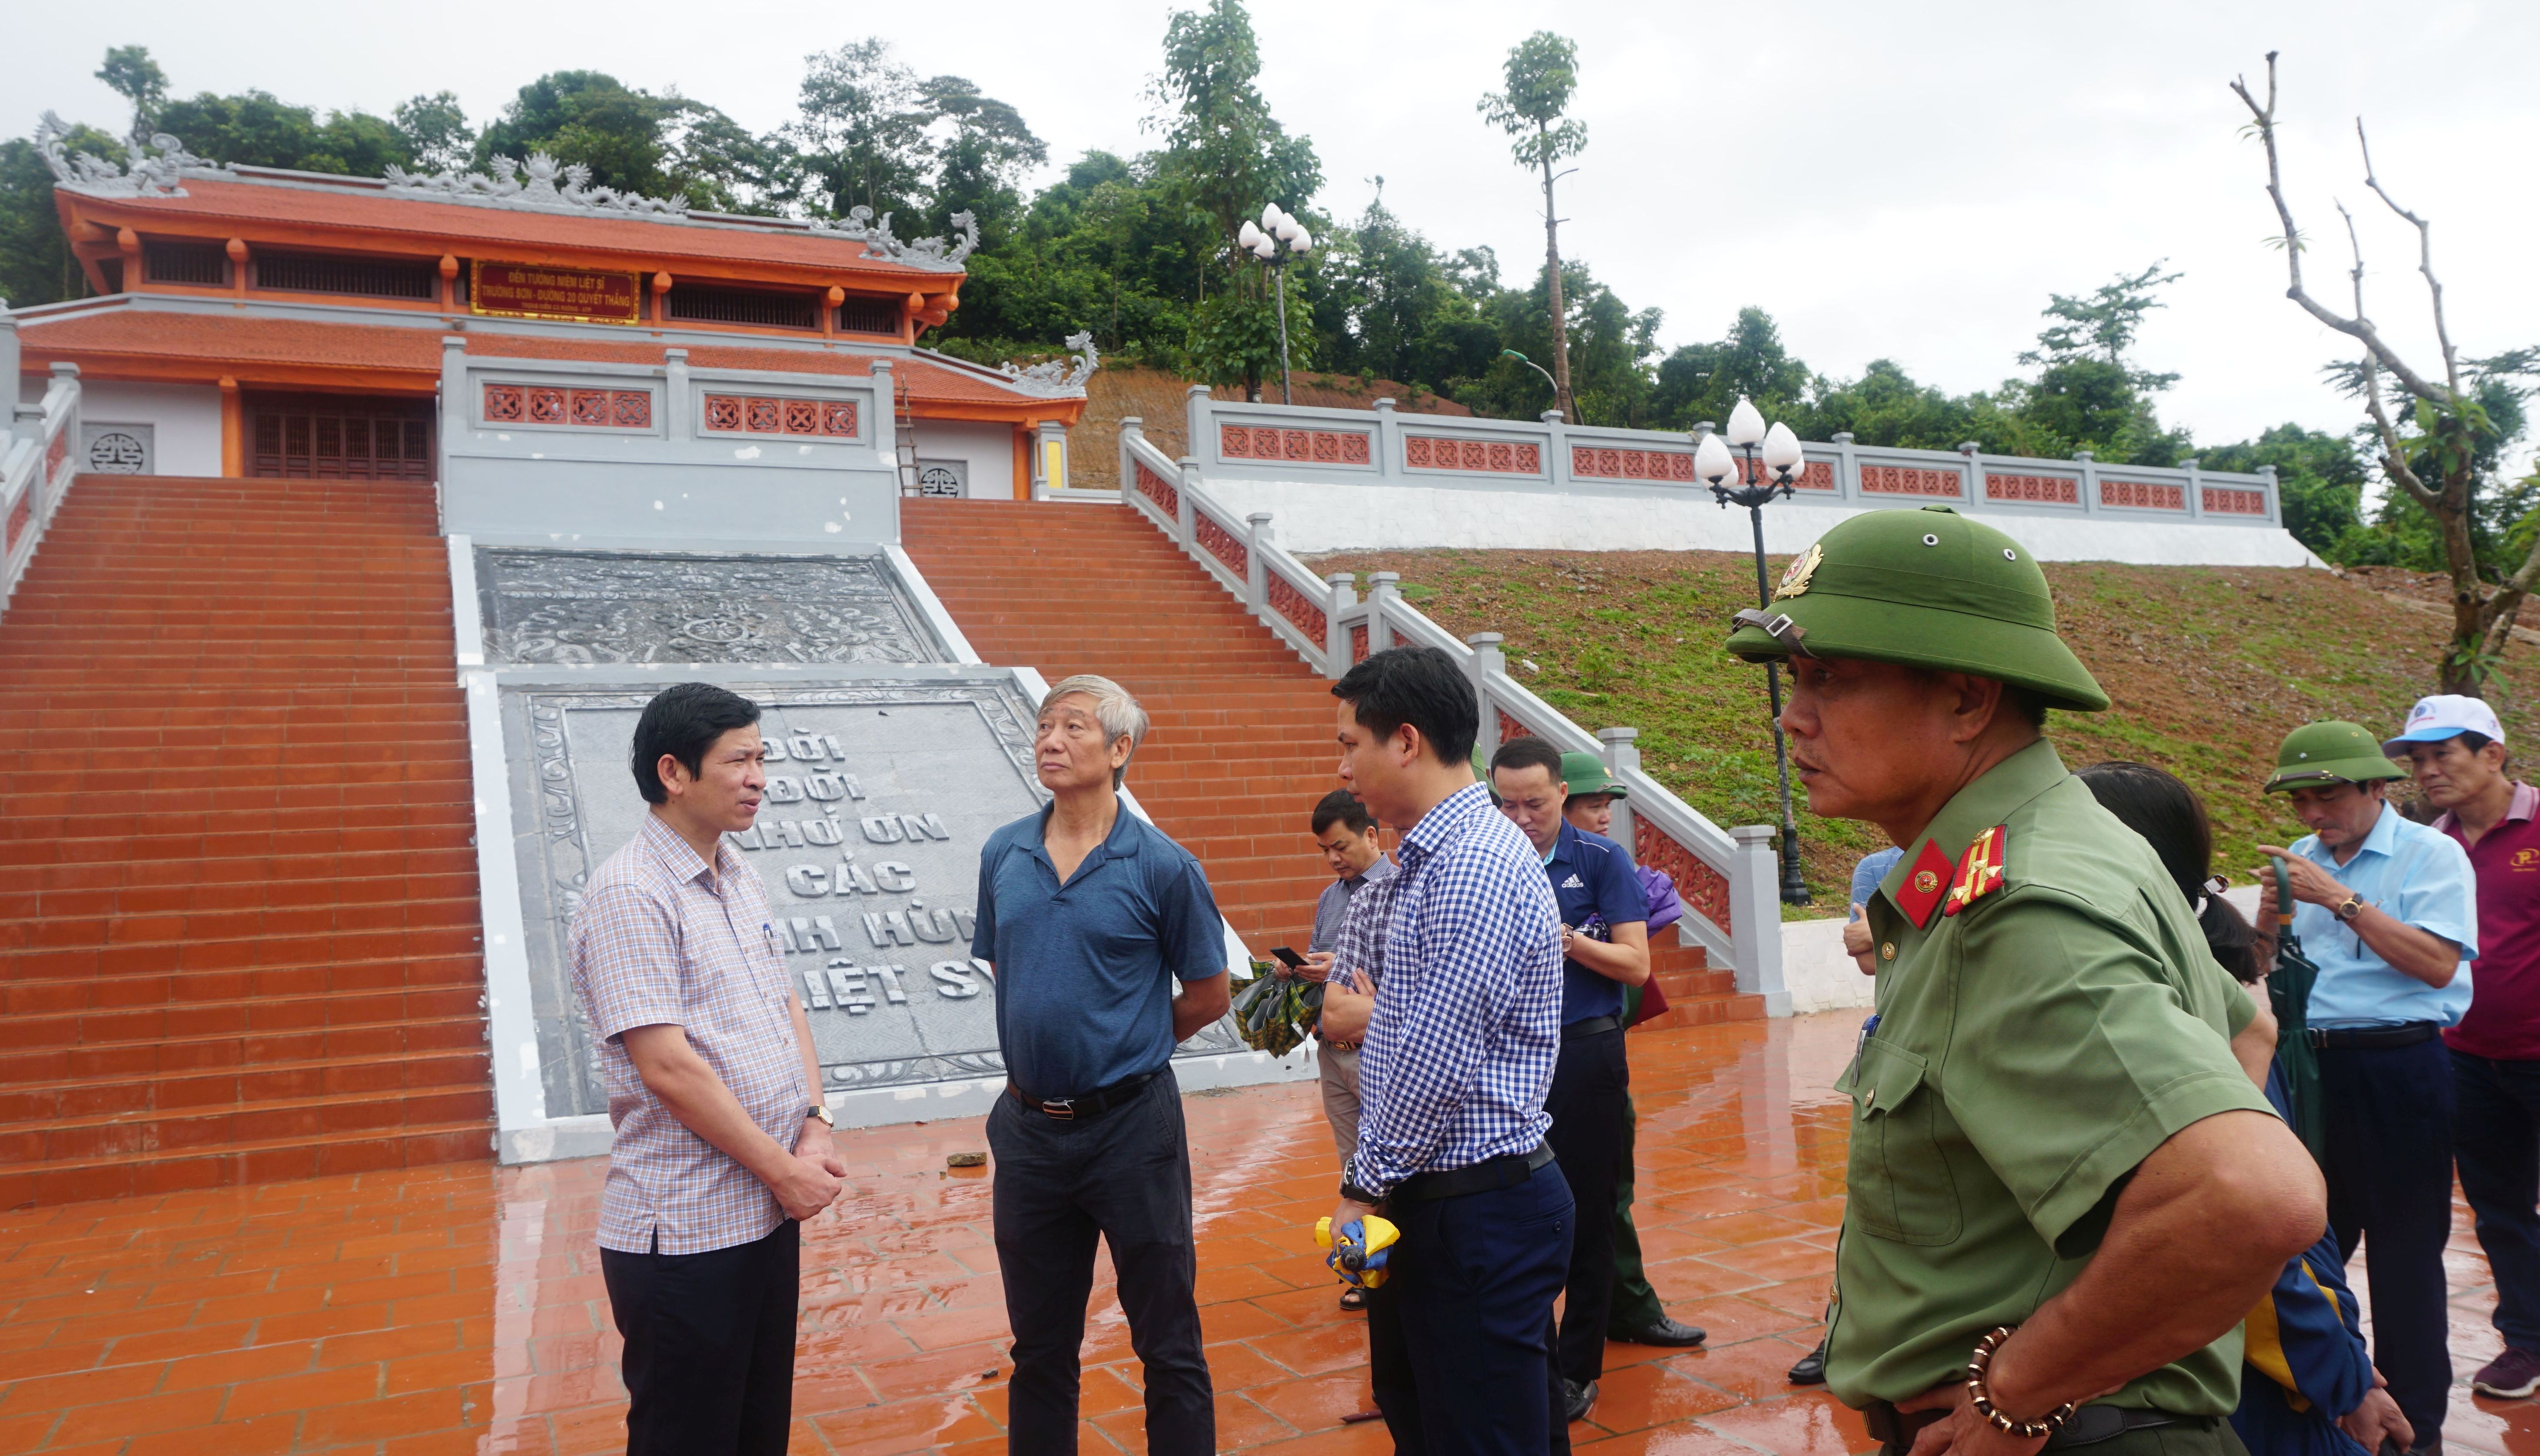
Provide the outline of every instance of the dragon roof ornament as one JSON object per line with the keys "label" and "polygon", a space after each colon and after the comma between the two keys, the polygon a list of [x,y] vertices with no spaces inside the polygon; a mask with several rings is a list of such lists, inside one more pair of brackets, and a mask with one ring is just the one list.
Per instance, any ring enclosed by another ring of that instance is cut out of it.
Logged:
{"label": "dragon roof ornament", "polygon": [[809,223],[811,230],[865,243],[865,256],[922,268],[947,270],[958,268],[979,243],[980,239],[974,213],[967,211],[953,213],[950,220],[960,236],[955,240],[933,238],[904,242],[895,237],[891,228],[892,214],[882,214],[877,221],[874,208],[861,204],[851,207],[845,222],[814,218]]}
{"label": "dragon roof ornament", "polygon": [[497,154],[488,163],[490,173],[449,171],[432,173],[412,173],[392,164],[384,173],[388,192],[399,195],[547,210],[574,208],[672,216],[686,215],[690,205],[685,198],[661,199],[591,184],[592,168],[580,163],[560,163],[548,153],[532,152],[525,162]]}
{"label": "dragon roof ornament", "polygon": [[69,153],[65,143],[72,130],[55,112],[42,111],[35,140],[36,149],[59,184],[94,193],[174,196],[187,196],[180,179],[186,172],[221,172],[227,169],[188,152],[175,135],[163,132],[151,134],[147,145],[156,155],[146,155],[138,145],[128,166],[118,169],[113,163],[87,153]]}
{"label": "dragon roof ornament", "polygon": [[1026,367],[1008,362],[998,367],[998,372],[1016,386],[1026,392],[1052,397],[1083,396],[1086,391],[1086,383],[1098,367],[1098,352],[1093,342],[1090,331],[1080,331],[1065,338],[1064,345],[1073,355],[1073,368],[1068,359],[1052,360]]}

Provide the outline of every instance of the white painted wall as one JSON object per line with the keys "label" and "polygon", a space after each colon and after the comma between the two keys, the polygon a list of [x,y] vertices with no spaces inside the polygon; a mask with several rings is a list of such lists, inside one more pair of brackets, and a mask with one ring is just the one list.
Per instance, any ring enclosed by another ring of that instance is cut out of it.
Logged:
{"label": "white painted wall", "polygon": [[958,459],[965,463],[969,499],[1014,500],[1014,467],[1013,426],[999,422],[933,421],[920,418],[913,423],[918,460]]}
{"label": "white painted wall", "polygon": [[218,477],[222,472],[220,394],[216,386],[83,381],[83,423],[90,427],[114,424],[145,424],[153,427],[155,455],[151,473],[170,476]]}
{"label": "white painted wall", "polygon": [[[1208,490],[1238,519],[1262,510],[1273,514],[1278,544],[1295,553],[1433,547],[1592,550],[1642,549],[1749,551],[1753,543],[1747,512],[1691,498],[1509,489],[1274,481],[1211,477]],[[2321,564],[2285,530],[2254,526],[1997,513],[1959,506],[1961,513],[2001,528],[2043,561],[2117,561],[2132,564],[2293,567]],[[1766,547],[1776,554],[1795,553],[1858,510],[1782,501],[1764,508]]]}
{"label": "white painted wall", "polygon": [[1849,1007],[1867,1007],[1873,1005],[1874,978],[1864,975],[1842,946],[1843,918],[1788,922],[1782,926],[1784,978],[1792,1000],[1794,1015]]}

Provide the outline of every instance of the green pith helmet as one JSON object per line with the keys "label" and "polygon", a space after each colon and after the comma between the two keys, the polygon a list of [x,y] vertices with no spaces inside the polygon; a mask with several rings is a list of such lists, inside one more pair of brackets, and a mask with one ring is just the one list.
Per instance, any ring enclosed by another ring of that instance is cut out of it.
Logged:
{"label": "green pith helmet", "polygon": [[1563,776],[1569,796],[1606,795],[1618,797],[1628,797],[1627,787],[1609,774],[1597,754],[1581,751],[1571,751],[1562,753]]}
{"label": "green pith helmet", "polygon": [[1947,506],[1934,505],[1915,511],[1870,511],[1839,522],[1790,564],[1768,609],[1740,613],[1727,649],[1734,656],[1756,661],[1801,656],[1870,659],[1979,675],[2032,690],[2056,708],[2104,711],[2110,700],[2058,635],[2050,589],[2029,551],[2001,531],[1960,516]]}
{"label": "green pith helmet", "polygon": [[2379,738],[2359,725],[2342,721],[2322,721],[2300,727],[2288,735],[2279,749],[2276,772],[2265,781],[2264,790],[2270,793],[2341,783],[2352,783],[2408,777],[2406,772],[2386,756]]}

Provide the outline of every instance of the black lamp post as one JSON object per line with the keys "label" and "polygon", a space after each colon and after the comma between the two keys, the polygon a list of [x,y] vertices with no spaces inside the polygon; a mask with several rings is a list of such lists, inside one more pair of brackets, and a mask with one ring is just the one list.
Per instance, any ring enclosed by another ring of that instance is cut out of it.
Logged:
{"label": "black lamp post", "polygon": [[1313,241],[1302,223],[1273,204],[1265,204],[1259,225],[1246,220],[1238,233],[1237,244],[1266,263],[1274,276],[1281,344],[1283,404],[1292,404],[1289,358],[1289,332],[1284,301],[1284,272],[1288,262],[1309,250]]}
{"label": "black lamp post", "polygon": [[[1760,413],[1742,394],[1732,411],[1726,434],[1705,434],[1696,451],[1695,471],[1724,509],[1733,504],[1749,509],[1760,608],[1770,609],[1771,588],[1767,571],[1761,509],[1778,494],[1787,499],[1795,489],[1797,473],[1804,467],[1803,449],[1786,424],[1766,425]],[[1778,719],[1782,708],[1777,662],[1767,661],[1768,687],[1778,773],[1782,876],[1781,897],[1787,904],[1807,904],[1810,898],[1802,873],[1791,795],[1788,746]]]}

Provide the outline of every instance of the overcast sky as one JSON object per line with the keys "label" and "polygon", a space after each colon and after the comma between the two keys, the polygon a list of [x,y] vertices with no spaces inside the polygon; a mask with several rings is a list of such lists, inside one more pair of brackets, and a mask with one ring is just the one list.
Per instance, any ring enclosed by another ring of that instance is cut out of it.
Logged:
{"label": "overcast sky", "polygon": [[[2352,349],[2287,302],[2258,150],[2224,82],[2281,48],[2287,173],[2317,295],[2344,302],[2347,250],[2332,203],[2342,198],[2362,219],[2373,316],[2434,370],[2413,236],[2363,189],[2353,127],[2364,115],[2384,184],[2436,224],[2436,263],[2466,356],[2540,342],[2540,294],[2529,278],[2540,218],[2533,160],[2540,151],[2540,5],[2473,0],[2040,4],[2033,0],[1831,0],[1776,5],[1430,3],[1255,5],[1266,93],[1285,125],[1313,139],[1328,177],[1319,208],[1355,218],[1379,173],[1392,209],[1444,248],[1490,243],[1515,279],[1541,256],[1535,190],[1473,109],[1513,43],[1546,26],[1577,40],[1590,147],[1562,194],[1564,247],[1635,306],[1663,309],[1666,345],[1719,337],[1741,305],[1769,309],[1793,350],[1820,372],[1847,377],[1882,355],[1954,391],[1987,386],[2015,372],[2049,291],[2078,293],[2161,258],[2183,273],[2139,345],[2143,365],[2182,375],[2162,413],[2211,446],[2289,420],[2344,430],[2354,410],[2320,383],[2318,367]],[[131,0],[113,6],[33,6],[12,24],[12,130],[46,107],[119,131],[129,118],[92,74],[108,44],[148,44],[179,94],[261,88],[300,104],[385,112],[409,95],[454,89],[479,123],[536,73],[600,68],[639,88],[681,91],[764,131],[789,118],[805,52],[880,34],[921,74],[957,73],[1018,105],[1060,162],[1093,148],[1135,151],[1169,3],[1142,0],[837,7],[732,0],[533,6],[454,0],[427,7],[260,0],[251,25],[225,7]]]}

